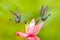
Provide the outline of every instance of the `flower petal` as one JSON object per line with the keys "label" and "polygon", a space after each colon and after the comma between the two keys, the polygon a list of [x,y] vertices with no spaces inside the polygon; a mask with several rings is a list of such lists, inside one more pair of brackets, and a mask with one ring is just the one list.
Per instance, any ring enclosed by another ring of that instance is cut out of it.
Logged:
{"label": "flower petal", "polygon": [[44,24],[44,22],[41,22],[41,23],[35,26],[35,35],[40,31]]}
{"label": "flower petal", "polygon": [[24,38],[28,36],[28,35],[21,32],[20,32],[15,33],[19,36],[24,37]]}
{"label": "flower petal", "polygon": [[28,24],[28,28],[27,33],[29,34],[33,34],[34,32],[35,20],[33,19],[30,24],[29,26]]}
{"label": "flower petal", "polygon": [[24,26],[26,26],[25,31],[26,29],[26,33],[28,33],[28,29],[29,29],[28,23]]}
{"label": "flower petal", "polygon": [[31,27],[35,26],[35,20],[33,18],[32,21],[31,21],[29,26]]}
{"label": "flower petal", "polygon": [[34,37],[29,37],[26,39],[31,40],[40,40],[40,38],[36,36]]}

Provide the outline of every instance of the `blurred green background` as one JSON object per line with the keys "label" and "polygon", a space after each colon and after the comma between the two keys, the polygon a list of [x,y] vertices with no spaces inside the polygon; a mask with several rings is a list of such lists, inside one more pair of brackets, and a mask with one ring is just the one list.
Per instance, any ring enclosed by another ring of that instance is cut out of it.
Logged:
{"label": "blurred green background", "polygon": [[39,16],[40,18],[40,14],[38,13],[40,13],[40,9],[42,5],[46,5],[44,6],[48,5],[49,9],[49,11],[47,12],[52,14],[46,21],[43,28],[42,29],[38,34],[38,35],[41,39],[42,40],[60,40],[60,0],[0,0],[0,40],[27,40],[23,38],[17,36],[16,33],[18,31],[25,32],[25,24],[21,23],[16,23],[12,21],[8,20],[9,18],[13,19],[15,18],[11,15],[9,10],[13,10],[15,13],[17,8],[18,8],[22,16],[22,19],[27,21],[29,23],[34,17],[35,21]]}

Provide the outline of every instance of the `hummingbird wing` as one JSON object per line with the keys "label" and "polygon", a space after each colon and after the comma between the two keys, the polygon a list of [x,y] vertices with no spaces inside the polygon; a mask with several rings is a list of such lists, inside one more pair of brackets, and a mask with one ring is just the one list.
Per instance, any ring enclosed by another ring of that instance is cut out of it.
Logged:
{"label": "hummingbird wing", "polygon": [[15,17],[16,20],[18,18],[17,14],[10,10],[11,14]]}
{"label": "hummingbird wing", "polygon": [[46,6],[43,10],[43,17],[46,17],[46,14],[48,10],[48,6]]}
{"label": "hummingbird wing", "polygon": [[19,11],[20,10],[16,10],[17,18],[20,19],[21,19],[21,15]]}

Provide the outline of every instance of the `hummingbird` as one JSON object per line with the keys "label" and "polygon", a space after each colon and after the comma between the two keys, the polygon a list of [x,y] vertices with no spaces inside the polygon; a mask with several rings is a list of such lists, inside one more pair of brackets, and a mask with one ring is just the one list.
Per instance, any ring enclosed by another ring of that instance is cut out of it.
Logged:
{"label": "hummingbird", "polygon": [[48,6],[44,6],[46,7],[42,6],[41,10],[40,15],[42,21],[46,21],[46,19],[52,14],[48,14],[47,16],[48,9]]}
{"label": "hummingbird", "polygon": [[48,9],[48,6],[44,6],[46,7],[42,6],[40,12],[40,16],[38,20],[35,22],[37,23],[41,20],[42,21],[46,21],[46,19],[52,14],[48,14],[47,16]]}
{"label": "hummingbird", "polygon": [[[17,9],[16,13],[11,10],[10,11],[12,15],[13,17],[14,15],[15,20],[13,20],[17,23],[18,23],[22,22],[26,24],[26,21],[25,21],[21,19],[21,15],[19,11]],[[10,18],[9,20],[11,20]]]}

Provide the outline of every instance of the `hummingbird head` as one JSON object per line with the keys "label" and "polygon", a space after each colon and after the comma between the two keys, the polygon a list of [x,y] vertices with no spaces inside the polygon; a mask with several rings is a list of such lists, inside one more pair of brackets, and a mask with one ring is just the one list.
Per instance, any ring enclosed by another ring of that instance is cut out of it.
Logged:
{"label": "hummingbird head", "polygon": [[46,18],[41,18],[42,21],[46,21]]}
{"label": "hummingbird head", "polygon": [[14,21],[17,23],[20,23],[21,20],[18,19]]}

